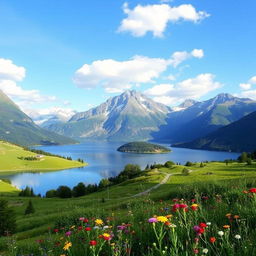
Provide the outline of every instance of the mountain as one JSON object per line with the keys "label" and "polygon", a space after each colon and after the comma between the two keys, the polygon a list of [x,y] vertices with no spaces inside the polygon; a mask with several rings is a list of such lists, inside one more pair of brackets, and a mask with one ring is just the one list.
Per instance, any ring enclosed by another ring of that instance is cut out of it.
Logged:
{"label": "mountain", "polygon": [[192,99],[188,99],[186,100],[182,103],[176,107],[173,108],[173,111],[179,111],[184,110],[192,106],[198,102]]}
{"label": "mountain", "polygon": [[152,139],[151,133],[158,130],[159,126],[165,124],[165,120],[171,109],[163,104],[157,103],[138,92],[134,91],[127,91],[120,95],[109,99],[102,104],[85,112],[81,112],[74,115],[69,121],[64,124],[55,124],[47,126],[49,130],[63,135],[67,135],[79,139],[102,139],[120,141],[145,140]]}
{"label": "mountain", "polygon": [[0,139],[8,141],[14,143],[22,145],[39,145],[62,144],[70,144],[75,142],[74,140],[54,133],[41,128],[34,123],[31,118],[21,111],[17,105],[15,105],[0,89]]}
{"label": "mountain", "polygon": [[53,124],[60,123],[64,123],[68,121],[68,120],[77,112],[71,109],[64,109],[57,107],[52,107],[54,108],[43,110],[38,110],[40,111],[34,110],[27,110],[26,112],[29,117],[31,117],[34,122],[42,128],[47,127]]}
{"label": "mountain", "polygon": [[185,147],[197,149],[218,150],[228,151],[243,152],[241,151],[251,152],[256,150],[256,111],[248,115],[247,115],[239,120],[217,130],[211,133],[206,136],[190,142],[182,144],[175,146],[181,147]]}
{"label": "mountain", "polygon": [[160,127],[158,132],[153,134],[153,140],[164,141],[171,143],[179,143],[191,141],[198,138],[206,135],[209,133],[238,120],[248,114],[256,110],[256,101],[251,100],[251,99],[235,97],[229,94],[223,93],[211,99],[201,102],[196,102],[189,107],[180,109],[179,111],[173,111],[168,115],[167,124]]}

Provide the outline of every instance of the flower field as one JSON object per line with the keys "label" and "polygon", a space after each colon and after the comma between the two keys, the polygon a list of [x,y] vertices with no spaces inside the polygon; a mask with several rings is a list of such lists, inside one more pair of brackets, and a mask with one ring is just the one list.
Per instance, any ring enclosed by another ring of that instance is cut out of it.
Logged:
{"label": "flower field", "polygon": [[[194,193],[192,198],[172,198],[165,200],[152,201],[148,198],[138,201],[127,203],[127,209],[122,209],[107,216],[87,215],[77,217],[73,216],[57,220],[52,227],[48,227],[48,232],[33,242],[26,248],[21,249],[17,247],[13,237],[6,238],[9,250],[9,255],[56,255],[60,256],[101,255],[150,255],[154,256],[173,255],[256,255],[255,242],[256,188],[241,188],[237,186],[223,189],[223,194],[219,194],[216,187],[212,186],[202,193]],[[31,251],[26,252],[29,247]]]}

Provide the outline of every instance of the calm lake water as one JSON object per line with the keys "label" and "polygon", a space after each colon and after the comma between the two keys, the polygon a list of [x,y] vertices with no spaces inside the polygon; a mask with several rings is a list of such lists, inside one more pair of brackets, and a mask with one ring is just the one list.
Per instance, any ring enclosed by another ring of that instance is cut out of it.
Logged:
{"label": "calm lake water", "polygon": [[115,150],[124,143],[112,142],[87,142],[82,144],[58,146],[41,146],[36,148],[63,156],[70,156],[74,159],[80,158],[87,162],[89,165],[85,167],[45,173],[32,173],[26,172],[4,177],[10,179],[13,185],[17,186],[19,188],[24,188],[26,185],[32,187],[36,193],[41,193],[43,196],[47,190],[54,189],[61,185],[66,185],[72,187],[78,183],[83,182],[87,184],[92,183],[98,183],[101,179],[116,175],[123,169],[126,164],[131,163],[140,165],[142,169],[145,168],[147,164],[164,163],[169,160],[180,163],[184,163],[187,161],[191,161],[195,162],[231,159],[236,159],[239,154],[235,153],[198,150],[176,148],[172,148],[172,152],[165,154],[138,154],[122,153]]}

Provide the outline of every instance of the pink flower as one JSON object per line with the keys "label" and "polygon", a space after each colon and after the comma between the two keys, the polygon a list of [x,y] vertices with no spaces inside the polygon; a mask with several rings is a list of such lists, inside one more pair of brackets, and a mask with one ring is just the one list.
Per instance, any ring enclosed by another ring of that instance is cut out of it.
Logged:
{"label": "pink flower", "polygon": [[150,223],[153,223],[158,222],[157,219],[158,218],[153,218],[155,217],[148,219],[149,224]]}
{"label": "pink flower", "polygon": [[73,232],[69,231],[64,234],[69,237],[72,233]]}

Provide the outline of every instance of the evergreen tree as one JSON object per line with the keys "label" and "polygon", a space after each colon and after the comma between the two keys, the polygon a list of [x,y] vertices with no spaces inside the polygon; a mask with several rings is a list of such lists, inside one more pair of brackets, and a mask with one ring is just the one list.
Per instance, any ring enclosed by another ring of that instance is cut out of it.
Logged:
{"label": "evergreen tree", "polygon": [[34,207],[31,200],[29,200],[29,203],[25,211],[25,215],[29,214],[33,214],[35,211]]}
{"label": "evergreen tree", "polygon": [[16,228],[16,220],[14,211],[8,207],[8,202],[5,200],[0,200],[0,236],[2,236],[15,233]]}

